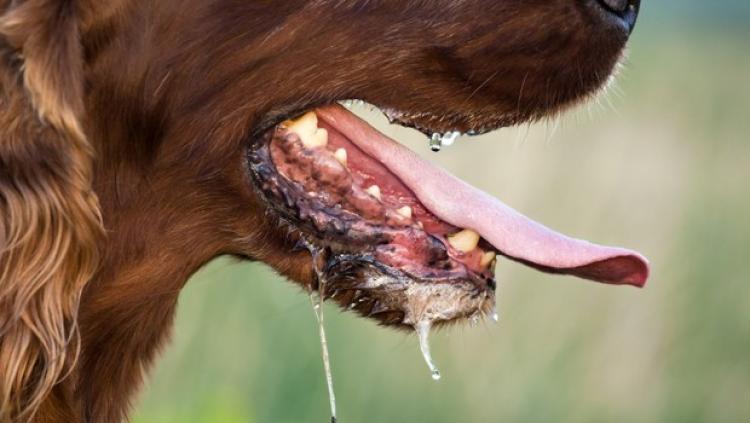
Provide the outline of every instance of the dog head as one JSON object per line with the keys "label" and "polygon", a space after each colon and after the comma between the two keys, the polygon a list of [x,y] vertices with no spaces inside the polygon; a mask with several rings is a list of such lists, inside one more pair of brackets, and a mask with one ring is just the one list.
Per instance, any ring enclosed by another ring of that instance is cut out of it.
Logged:
{"label": "dog head", "polygon": [[[477,134],[555,114],[593,95],[606,84],[621,56],[638,12],[639,0],[562,0],[308,1],[227,0],[72,2],[3,1],[3,102],[3,139],[0,143],[0,319],[2,379],[0,410],[15,415],[29,413],[65,369],[64,351],[75,336],[76,307],[83,284],[92,277],[100,252],[104,276],[127,254],[156,250],[200,265],[222,253],[263,261],[298,283],[391,326],[411,326],[424,321],[447,322],[491,311],[494,303],[493,259],[497,253],[549,272],[568,273],[600,281],[641,285],[649,272],[644,258],[630,251],[600,247],[554,234],[416,157],[336,105],[342,100],[363,100],[381,109],[393,123],[415,128],[438,142],[463,134]],[[108,235],[101,238],[100,209]]]}
{"label": "dog head", "polygon": [[[312,290],[325,280],[324,294],[346,307],[390,325],[411,326],[421,320],[447,321],[490,312],[494,304],[492,264],[497,253],[541,269],[615,283],[643,284],[648,268],[638,254],[620,249],[600,249],[553,234],[490,201],[419,160],[380,135],[336,105],[340,100],[363,100],[381,109],[393,123],[412,127],[433,138],[434,134],[475,134],[552,115],[594,94],[608,81],[621,55],[639,10],[637,1],[507,1],[367,2],[212,2],[184,10],[177,18],[168,4],[141,12],[140,20],[165,20],[145,36],[139,27],[90,47],[95,91],[90,112],[98,117],[93,133],[112,133],[112,121],[126,126],[114,130],[128,139],[113,141],[113,153],[103,155],[106,169],[120,169],[123,156],[133,161],[132,150],[140,153],[136,164],[153,163],[148,171],[135,176],[158,179],[159,202],[186,226],[198,228],[195,242],[211,246],[205,253],[225,252],[266,262]],[[116,118],[124,104],[135,100],[136,123]],[[461,209],[455,199],[439,196],[447,189],[461,197]],[[416,181],[415,169],[427,176]],[[136,53],[121,46],[141,48]]]}

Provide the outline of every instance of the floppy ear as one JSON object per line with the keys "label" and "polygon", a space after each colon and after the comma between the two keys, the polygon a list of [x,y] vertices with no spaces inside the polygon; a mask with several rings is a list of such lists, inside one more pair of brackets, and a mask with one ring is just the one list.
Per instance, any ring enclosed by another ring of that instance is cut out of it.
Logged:
{"label": "floppy ear", "polygon": [[10,2],[12,6],[0,16],[0,421],[29,421],[54,385],[69,372],[79,349],[76,316],[82,288],[92,277],[98,262],[98,243],[102,235],[97,199],[92,190],[92,150],[84,134],[81,123],[83,108],[83,61],[77,21],[76,0],[25,0]]}

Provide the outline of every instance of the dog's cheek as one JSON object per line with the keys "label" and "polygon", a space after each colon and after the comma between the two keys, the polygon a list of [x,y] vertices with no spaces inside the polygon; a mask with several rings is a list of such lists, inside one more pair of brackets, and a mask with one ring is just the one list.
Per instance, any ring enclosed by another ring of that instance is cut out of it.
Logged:
{"label": "dog's cheek", "polygon": [[226,178],[222,182],[221,196],[228,199],[222,202],[231,206],[224,208],[219,218],[223,223],[223,227],[227,229],[225,239],[226,244],[225,251],[237,257],[262,262],[270,266],[277,272],[304,287],[309,287],[314,279],[310,255],[306,250],[301,250],[297,247],[299,238],[296,229],[282,222],[271,208],[262,198],[254,186],[247,169],[246,160],[239,160],[241,166],[233,166],[225,172]]}

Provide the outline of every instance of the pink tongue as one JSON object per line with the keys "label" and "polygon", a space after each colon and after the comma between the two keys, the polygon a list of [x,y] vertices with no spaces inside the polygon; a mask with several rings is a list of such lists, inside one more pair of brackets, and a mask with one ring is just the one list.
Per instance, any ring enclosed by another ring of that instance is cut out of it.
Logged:
{"label": "pink tongue", "polygon": [[414,193],[423,205],[439,218],[457,227],[473,229],[507,257],[546,272],[568,274],[605,283],[643,286],[648,278],[649,270],[648,261],[639,253],[626,249],[601,246],[560,234],[528,218],[496,199],[452,175],[445,170],[421,158],[412,151],[382,134],[341,106],[333,106],[317,110],[318,116],[343,134],[364,151],[379,161],[402,180]]}

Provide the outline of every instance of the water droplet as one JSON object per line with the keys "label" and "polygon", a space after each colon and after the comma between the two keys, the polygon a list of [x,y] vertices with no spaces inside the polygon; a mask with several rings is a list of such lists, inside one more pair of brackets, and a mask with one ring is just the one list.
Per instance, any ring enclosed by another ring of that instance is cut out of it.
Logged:
{"label": "water droplet", "polygon": [[448,146],[453,145],[458,138],[461,134],[461,133],[456,131],[452,131],[445,134],[442,138],[442,146]]}
{"label": "water droplet", "polygon": [[431,355],[428,336],[431,328],[431,323],[428,321],[421,321],[415,325],[415,329],[418,335],[421,352],[427,365],[430,370],[432,379],[436,381],[441,378],[441,373],[434,363]]}
{"label": "water droplet", "polygon": [[440,150],[442,146],[442,134],[437,133],[433,133],[431,137],[429,143],[429,145],[432,151],[436,152],[440,151]]}
{"label": "water droplet", "polygon": [[491,317],[494,322],[498,322],[499,320],[499,315],[497,311],[496,310],[492,313]]}

